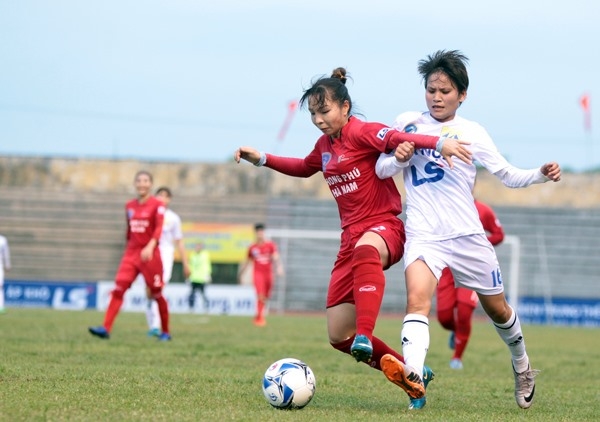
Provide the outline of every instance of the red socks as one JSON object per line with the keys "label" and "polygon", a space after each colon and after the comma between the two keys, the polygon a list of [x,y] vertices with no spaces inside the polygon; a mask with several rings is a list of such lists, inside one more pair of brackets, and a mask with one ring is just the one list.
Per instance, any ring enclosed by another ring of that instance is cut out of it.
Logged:
{"label": "red socks", "polygon": [[[360,245],[353,250],[352,268],[354,279],[354,286],[353,290],[356,310],[356,333],[365,335],[372,341],[373,351],[371,360],[366,364],[381,371],[380,360],[383,355],[390,354],[404,363],[404,359],[401,355],[378,338],[373,336],[376,321],[381,307],[385,286],[385,278],[378,250],[370,245]],[[354,336],[342,342],[331,345],[335,348],[347,354],[351,354],[350,349],[354,340]]]}
{"label": "red socks", "polygon": [[265,303],[261,300],[257,299],[257,308],[256,319],[258,320],[263,319],[264,315],[264,313]]}
{"label": "red socks", "polygon": [[116,287],[111,293],[111,298],[105,315],[104,324],[103,324],[107,331],[110,332],[115,319],[122,305],[124,292]]}
{"label": "red socks", "polygon": [[166,300],[161,293],[160,296],[154,298],[157,302],[159,313],[161,320],[161,328],[163,333],[169,333],[169,319],[168,304]]}
{"label": "red socks", "polygon": [[353,255],[352,267],[354,278],[354,297],[356,309],[356,318],[357,334],[362,334],[371,339],[383,298],[385,286],[385,278],[378,251],[375,247],[368,245],[362,245],[355,248]]}
{"label": "red socks", "polygon": [[469,340],[472,327],[472,315],[474,311],[474,308],[468,305],[463,304],[459,302],[457,305],[457,317],[455,325],[455,349],[453,358],[462,359],[462,356]]}

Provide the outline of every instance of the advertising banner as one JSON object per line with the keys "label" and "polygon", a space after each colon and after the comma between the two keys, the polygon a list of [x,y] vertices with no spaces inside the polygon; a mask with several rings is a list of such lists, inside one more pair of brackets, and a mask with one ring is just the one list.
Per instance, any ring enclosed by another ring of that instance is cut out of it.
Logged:
{"label": "advertising banner", "polygon": [[537,297],[524,297],[519,299],[518,312],[521,322],[533,324],[566,325],[600,327],[600,299],[551,298],[547,300]]}
{"label": "advertising banner", "polygon": [[[198,293],[195,303],[195,309],[191,310],[188,303],[191,286],[183,284],[166,284],[163,293],[169,305],[169,313],[201,313],[225,315],[238,315],[253,316],[255,312],[256,302],[254,286],[209,284],[204,288],[210,306],[205,310],[203,301]],[[121,311],[145,312],[147,302],[145,285],[144,281],[136,281],[125,294]],[[104,311],[108,305],[110,292],[114,287],[114,281],[100,281],[97,287],[97,309]]]}
{"label": "advertising banner", "polygon": [[247,253],[247,249],[254,240],[254,229],[252,225],[213,223],[184,222],[182,226],[185,248],[187,250],[194,250],[197,243],[202,242],[210,254],[211,259],[213,263],[231,263],[236,264],[246,259]]}
{"label": "advertising banner", "polygon": [[4,285],[5,295],[5,302],[7,307],[25,307],[48,308],[63,310],[82,310],[96,307],[96,283],[78,282],[46,282],[24,281],[16,281],[6,280]]}

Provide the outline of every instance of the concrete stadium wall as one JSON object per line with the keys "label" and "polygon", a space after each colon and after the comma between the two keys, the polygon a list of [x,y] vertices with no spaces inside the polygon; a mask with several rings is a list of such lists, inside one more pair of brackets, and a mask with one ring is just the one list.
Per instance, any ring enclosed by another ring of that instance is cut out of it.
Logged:
{"label": "concrete stadium wall", "polygon": [[[54,158],[0,157],[0,187],[16,188],[20,187],[36,189],[46,192],[78,192],[88,194],[98,193],[133,194],[133,177],[137,170],[148,169],[154,176],[155,186],[168,185],[173,189],[176,196],[201,198],[206,197],[228,196],[235,202],[235,196],[247,194],[274,197],[304,197],[324,199],[331,199],[331,193],[320,174],[307,179],[292,178],[264,168],[257,168],[246,163],[238,164],[232,161],[220,164],[170,162],[154,162],[135,160],[105,160]],[[492,175],[481,169],[474,194],[481,200],[495,206],[591,208],[600,206],[600,173],[566,173],[560,183],[549,183],[532,186],[526,189],[507,189]],[[405,193],[399,176],[396,180],[400,190]]]}

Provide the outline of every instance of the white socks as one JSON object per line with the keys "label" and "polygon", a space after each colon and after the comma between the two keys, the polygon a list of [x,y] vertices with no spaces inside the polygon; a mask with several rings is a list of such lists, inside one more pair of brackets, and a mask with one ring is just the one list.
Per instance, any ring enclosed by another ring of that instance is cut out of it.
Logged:
{"label": "white socks", "polygon": [[157,301],[148,299],[148,305],[146,311],[146,316],[149,329],[160,329],[160,316]]}
{"label": "white socks", "polygon": [[423,367],[430,342],[430,338],[428,320],[426,316],[418,314],[408,314],[404,317],[403,326],[401,333],[402,352],[406,365],[410,366],[419,374],[423,374]]}
{"label": "white socks", "polygon": [[494,324],[496,330],[502,339],[508,346],[512,356],[512,360],[514,369],[517,373],[521,373],[527,370],[529,366],[529,360],[526,351],[525,343],[519,319],[515,311],[511,308],[512,313],[508,321],[503,324]]}

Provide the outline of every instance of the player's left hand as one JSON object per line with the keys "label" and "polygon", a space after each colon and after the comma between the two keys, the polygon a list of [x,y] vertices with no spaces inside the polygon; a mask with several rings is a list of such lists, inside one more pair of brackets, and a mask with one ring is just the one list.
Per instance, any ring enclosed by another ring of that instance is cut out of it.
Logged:
{"label": "player's left hand", "polygon": [[543,165],[540,169],[540,170],[544,176],[553,181],[556,182],[560,181],[561,175],[561,170],[559,164],[555,162],[550,162]]}
{"label": "player's left hand", "polygon": [[470,144],[469,142],[465,141],[447,138],[443,142],[441,154],[448,164],[451,169],[454,167],[453,162],[451,157],[454,156],[458,158],[464,162],[470,165],[472,164],[472,155],[471,151],[467,149],[464,145]]}

